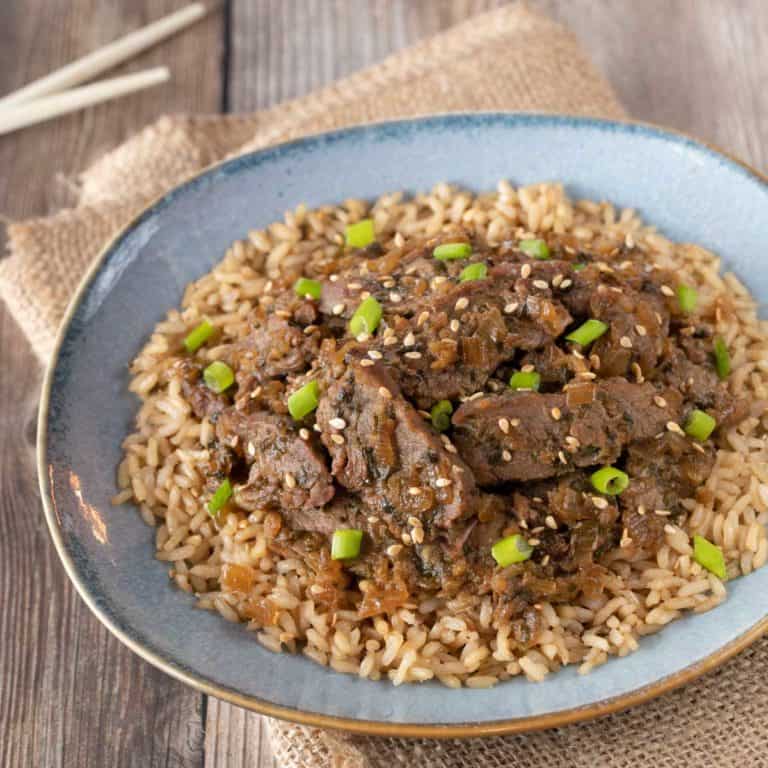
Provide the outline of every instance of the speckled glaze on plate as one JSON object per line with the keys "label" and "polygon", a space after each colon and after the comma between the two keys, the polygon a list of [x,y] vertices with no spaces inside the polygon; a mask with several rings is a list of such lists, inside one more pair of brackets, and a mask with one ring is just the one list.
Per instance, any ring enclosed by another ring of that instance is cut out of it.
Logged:
{"label": "speckled glaze on plate", "polygon": [[152,204],[107,245],[70,306],[46,377],[39,420],[38,455],[41,491],[50,532],[70,578],[93,612],[118,638],[151,663],[200,690],[266,714],[310,724],[380,734],[450,737],[514,732],[565,724],[637,704],[683,683],[724,661],[768,629],[768,567],[729,584],[729,600],[710,613],[687,617],[641,642],[639,651],[623,659],[614,659],[583,678],[571,666],[536,684],[517,678],[488,690],[448,690],[435,682],[397,687],[336,673],[299,656],[274,654],[261,647],[243,627],[224,622],[217,614],[194,610],[192,597],[170,586],[166,565],[154,560],[153,533],[130,506],[110,507],[122,442],[139,404],[127,391],[127,365],[166,310],[179,304],[185,285],[210,269],[233,240],[282,216],[283,211],[301,202],[313,206],[400,189],[425,190],[442,180],[479,190],[490,189],[502,176],[517,184],[562,179],[572,196],[605,199],[634,208],[673,239],[694,241],[719,253],[764,305],[768,297],[768,270],[761,262],[768,237],[768,181],[749,167],[693,139],[652,126],[563,116],[520,114],[458,114],[371,125],[313,137],[251,154],[213,167]]}

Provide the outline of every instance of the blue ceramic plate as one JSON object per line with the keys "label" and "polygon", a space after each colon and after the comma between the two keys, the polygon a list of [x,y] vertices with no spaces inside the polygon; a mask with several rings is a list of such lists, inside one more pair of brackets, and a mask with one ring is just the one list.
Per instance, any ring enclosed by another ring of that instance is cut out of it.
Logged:
{"label": "blue ceramic plate", "polygon": [[638,653],[606,664],[584,678],[569,667],[537,685],[518,678],[489,690],[450,691],[433,683],[395,687],[338,674],[301,657],[267,652],[247,632],[212,613],[193,610],[191,597],[169,585],[166,566],[154,560],[153,534],[131,507],[110,507],[122,439],[132,424],[138,403],[127,391],[127,365],[166,310],[179,304],[185,284],[211,269],[230,243],[254,227],[263,227],[300,202],[315,206],[353,197],[369,198],[394,189],[425,190],[442,180],[480,190],[492,188],[501,176],[518,183],[563,179],[572,196],[611,200],[622,206],[633,206],[673,239],[694,241],[718,252],[764,303],[768,297],[768,268],[756,268],[768,241],[768,187],[765,179],[742,164],[694,140],[650,126],[565,117],[518,114],[446,115],[344,130],[275,147],[215,166],[150,206],[109,245],[81,287],[67,315],[45,385],[39,425],[39,467],[42,496],[51,533],[70,577],[92,610],[128,646],[165,672],[209,693],[271,715],[319,725],[378,733],[439,736],[479,735],[545,727],[587,718],[642,701],[689,680],[728,658],[768,628],[768,567],[730,585],[727,603],[708,614],[688,617],[642,642]]}

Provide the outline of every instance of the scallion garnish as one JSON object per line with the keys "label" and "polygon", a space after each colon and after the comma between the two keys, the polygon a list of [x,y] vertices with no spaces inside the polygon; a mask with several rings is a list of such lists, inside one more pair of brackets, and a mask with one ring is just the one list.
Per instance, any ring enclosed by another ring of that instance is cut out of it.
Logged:
{"label": "scallion garnish", "polygon": [[684,284],[678,286],[677,291],[678,303],[681,311],[687,314],[692,313],[696,308],[698,297],[697,291],[693,288]]}
{"label": "scallion garnish", "polygon": [[304,298],[310,298],[316,300],[320,299],[322,291],[322,285],[319,281],[302,277],[297,280],[294,285],[294,290],[297,296]]}
{"label": "scallion garnish", "polygon": [[331,558],[334,560],[343,560],[357,557],[359,555],[363,533],[361,530],[353,529],[342,529],[334,531],[332,539],[331,550]]}
{"label": "scallion garnish", "polygon": [[445,243],[434,248],[432,256],[436,259],[445,261],[450,260],[454,260],[467,258],[472,252],[472,246],[468,243]]}
{"label": "scallion garnish", "polygon": [[702,442],[707,440],[717,425],[715,419],[705,412],[695,408],[690,414],[684,427],[685,433],[695,439]]}
{"label": "scallion garnish", "polygon": [[525,561],[530,558],[533,552],[533,548],[524,537],[519,534],[513,534],[498,541],[492,546],[491,553],[497,564],[502,567],[506,567],[512,564]]}
{"label": "scallion garnish", "polygon": [[519,246],[520,250],[527,255],[539,260],[545,260],[550,258],[550,250],[546,243],[543,239],[525,239],[520,241]]}
{"label": "scallion garnish", "polygon": [[356,337],[362,333],[373,334],[379,324],[382,314],[382,308],[378,301],[372,296],[369,296],[360,303],[349,321],[349,330],[352,335]]}
{"label": "scallion garnish", "polygon": [[707,570],[716,576],[721,579],[726,579],[727,574],[724,556],[721,549],[700,535],[693,535],[694,551],[694,560]]}
{"label": "scallion garnish", "polygon": [[431,409],[430,413],[432,424],[438,431],[443,432],[447,430],[451,424],[451,415],[453,412],[453,406],[449,400],[439,400]]}
{"label": "scallion garnish", "polygon": [[221,361],[215,361],[204,369],[203,373],[203,377],[206,384],[210,389],[217,393],[222,393],[234,383],[235,376],[233,370],[225,363]]}
{"label": "scallion garnish", "polygon": [[469,265],[463,269],[459,276],[460,282],[472,281],[485,279],[487,275],[487,265],[481,262],[477,262]]}
{"label": "scallion garnish", "polygon": [[209,501],[207,506],[209,514],[215,518],[232,495],[233,491],[230,480],[227,478],[219,485]]}
{"label": "scallion garnish", "polygon": [[609,328],[608,324],[595,319],[589,319],[580,326],[565,337],[567,341],[573,342],[583,346],[589,345],[603,335]]}
{"label": "scallion garnish", "polygon": [[600,493],[613,496],[621,494],[628,487],[630,482],[629,477],[626,473],[612,466],[606,466],[591,474],[590,481],[593,487]]}
{"label": "scallion garnish", "polygon": [[312,380],[290,395],[287,402],[289,412],[293,419],[297,421],[302,419],[317,408],[319,400],[319,387],[316,380]]}
{"label": "scallion garnish", "polygon": [[185,338],[183,344],[188,352],[193,353],[203,345],[213,334],[215,329],[208,319],[204,319],[201,323],[194,328]]}
{"label": "scallion garnish", "polygon": [[528,372],[514,372],[510,378],[509,383],[510,388],[517,390],[529,390],[538,391],[540,386],[541,379],[540,374],[534,371]]}
{"label": "scallion garnish", "polygon": [[368,218],[347,226],[345,232],[346,246],[356,248],[364,248],[375,240],[374,224],[372,219]]}
{"label": "scallion garnish", "polygon": [[728,348],[723,338],[718,336],[714,340],[713,349],[714,347],[715,366],[718,377],[722,380],[727,379],[731,371],[731,363]]}

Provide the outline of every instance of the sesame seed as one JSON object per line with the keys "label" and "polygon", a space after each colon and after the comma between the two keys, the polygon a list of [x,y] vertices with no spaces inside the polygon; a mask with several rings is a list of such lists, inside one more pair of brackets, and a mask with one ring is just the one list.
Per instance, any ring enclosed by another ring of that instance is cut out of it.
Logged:
{"label": "sesame seed", "polygon": [[549,284],[546,281],[538,279],[533,281],[533,286],[542,290],[546,290],[549,288]]}
{"label": "sesame seed", "polygon": [[408,494],[414,496],[418,495],[422,493],[422,488],[417,486],[413,486],[408,488]]}
{"label": "sesame seed", "polygon": [[330,436],[330,438],[334,444],[338,445],[342,445],[346,442],[343,436],[335,433]]}
{"label": "sesame seed", "polygon": [[510,426],[508,418],[503,417],[498,420],[498,424],[499,428],[504,434],[508,434]]}
{"label": "sesame seed", "polygon": [[335,304],[332,308],[332,314],[337,316],[342,314],[344,311],[345,307],[343,303]]}
{"label": "sesame seed", "polygon": [[370,524],[376,524],[380,522],[380,521],[379,517],[375,516],[371,515],[373,516],[368,516],[367,519]]}
{"label": "sesame seed", "polygon": [[531,272],[531,268],[530,264],[524,264],[521,269],[520,273],[522,278],[527,278],[530,276]]}
{"label": "sesame seed", "polygon": [[339,417],[335,417],[329,420],[329,424],[333,429],[342,430],[347,426],[346,421]]}
{"label": "sesame seed", "polygon": [[417,326],[421,326],[429,317],[429,312],[425,310],[423,311],[422,311],[417,319]]}
{"label": "sesame seed", "polygon": [[519,524],[521,528],[525,529],[523,530],[528,530],[529,527],[527,521],[523,520],[521,520]]}
{"label": "sesame seed", "polygon": [[322,432],[322,430],[319,424],[315,423],[313,426],[313,430],[318,433]]}
{"label": "sesame seed", "polygon": [[643,336],[643,337],[647,335],[647,329],[641,324],[636,324],[635,326],[635,330],[639,336]]}
{"label": "sesame seed", "polygon": [[373,360],[369,359],[362,359],[359,363],[361,367],[370,367],[374,365],[375,364]]}
{"label": "sesame seed", "polygon": [[467,308],[469,304],[469,299],[466,297],[460,297],[455,304],[455,311],[459,311],[463,310]]}
{"label": "sesame seed", "polygon": [[627,528],[624,528],[622,534],[620,542],[620,547],[625,548],[631,545],[632,541]]}
{"label": "sesame seed", "polygon": [[440,477],[435,482],[435,487],[442,488],[450,486],[452,483],[452,479]]}
{"label": "sesame seed", "polygon": [[633,362],[630,367],[638,383],[643,383],[644,378],[641,367],[637,362]]}
{"label": "sesame seed", "polygon": [[458,453],[456,448],[452,443],[448,442],[444,445],[444,446],[446,450],[450,453],[454,454]]}
{"label": "sesame seed", "polygon": [[559,286],[564,278],[564,274],[559,273],[553,277],[552,282],[552,286],[557,287]]}
{"label": "sesame seed", "polygon": [[536,538],[532,538],[528,540],[528,544],[533,547],[540,545],[540,540]]}
{"label": "sesame seed", "polygon": [[422,527],[422,523],[419,519],[414,516],[408,516],[407,521],[409,526],[419,528],[417,527]]}
{"label": "sesame seed", "polygon": [[588,380],[593,380],[597,377],[595,373],[588,371],[582,371],[577,374],[577,378]]}
{"label": "sesame seed", "polygon": [[655,509],[654,514],[664,517],[665,516],[669,516],[671,515],[671,511],[662,509]]}
{"label": "sesame seed", "polygon": [[666,425],[667,430],[671,432],[679,434],[684,436],[684,432],[677,422],[673,421],[669,421]]}
{"label": "sesame seed", "polygon": [[380,360],[383,356],[381,352],[377,350],[369,350],[368,355],[371,359],[376,360]]}
{"label": "sesame seed", "polygon": [[571,352],[571,353],[576,359],[583,360],[585,359],[584,355],[574,348]]}
{"label": "sesame seed", "polygon": [[336,274],[331,274],[329,277],[329,281],[333,283],[337,282],[339,278],[340,277]]}
{"label": "sesame seed", "polygon": [[544,566],[548,565],[550,560],[550,555],[548,554],[542,558],[541,563]]}
{"label": "sesame seed", "polygon": [[403,533],[401,536],[401,539],[404,545],[409,546],[412,544],[412,540],[411,536],[407,533]]}
{"label": "sesame seed", "polygon": [[627,348],[628,349],[633,347],[631,339],[627,336],[622,336],[620,339],[620,344],[623,348]]}
{"label": "sesame seed", "polygon": [[400,544],[394,544],[389,546],[386,550],[387,555],[391,558],[396,558],[402,551],[404,547]]}
{"label": "sesame seed", "polygon": [[510,426],[513,427],[518,427],[520,424],[520,420],[516,418],[510,420]]}
{"label": "sesame seed", "polygon": [[278,309],[279,310],[275,310],[275,315],[283,319],[289,319],[293,316],[291,312],[286,310]]}
{"label": "sesame seed", "polygon": [[692,447],[697,451],[703,454],[707,453],[706,452],[704,448],[704,447],[699,444],[694,442],[695,443],[691,443]]}
{"label": "sesame seed", "polygon": [[662,285],[660,291],[666,296],[670,297],[674,296],[674,292],[670,287],[666,285]]}
{"label": "sesame seed", "polygon": [[653,398],[654,403],[659,407],[662,408],[666,408],[667,406],[667,402],[663,397],[659,395],[655,395]]}
{"label": "sesame seed", "polygon": [[360,299],[364,300],[370,297],[371,295],[370,291],[365,290],[367,291],[363,291],[360,295]]}
{"label": "sesame seed", "polygon": [[550,412],[553,419],[557,421],[561,418],[562,414],[560,409],[556,407],[553,407]]}
{"label": "sesame seed", "polygon": [[594,353],[590,355],[589,359],[591,367],[595,369],[595,370],[599,370],[601,365],[601,361],[600,356]]}
{"label": "sesame seed", "polygon": [[425,536],[423,528],[418,527],[414,529],[411,534],[413,541],[419,544],[423,543]]}
{"label": "sesame seed", "polygon": [[255,456],[256,452],[256,448],[254,444],[254,443],[249,441],[247,445],[247,453],[251,456]]}
{"label": "sesame seed", "polygon": [[415,345],[415,337],[413,332],[408,332],[403,341],[404,346],[409,347]]}
{"label": "sesame seed", "polygon": [[545,523],[548,528],[553,529],[557,529],[557,523],[555,519],[552,515],[547,515],[545,519]]}
{"label": "sesame seed", "polygon": [[426,419],[431,419],[431,415],[428,411],[422,410],[417,410],[417,413]]}
{"label": "sesame seed", "polygon": [[384,347],[391,346],[398,344],[398,340],[396,336],[389,336],[389,337],[383,339],[383,343]]}
{"label": "sesame seed", "polygon": [[395,336],[395,331],[392,327],[389,327],[385,328],[382,334],[384,338],[387,338]]}
{"label": "sesame seed", "polygon": [[442,276],[437,276],[432,279],[431,283],[433,288],[438,286],[448,281],[448,277],[440,275]]}
{"label": "sesame seed", "polygon": [[510,452],[508,450],[504,450],[502,453],[502,457],[505,462],[509,462],[512,460],[512,456]]}
{"label": "sesame seed", "polygon": [[559,286],[561,290],[564,290],[570,287],[573,283],[573,282],[570,278],[566,278],[561,282],[560,286]]}
{"label": "sesame seed", "polygon": [[672,535],[674,535],[677,531],[675,527],[669,524],[665,524],[664,529],[665,533]]}
{"label": "sesame seed", "polygon": [[398,293],[394,292],[390,292],[389,296],[389,300],[393,303],[398,303],[402,301],[402,296]]}
{"label": "sesame seed", "polygon": [[604,498],[592,496],[591,499],[594,506],[598,509],[604,509],[608,507],[608,501]]}
{"label": "sesame seed", "polygon": [[355,282],[351,282],[347,284],[347,288],[354,291],[359,290],[362,288],[362,284]]}
{"label": "sesame seed", "polygon": [[265,284],[263,288],[263,292],[268,293],[272,290],[273,284],[272,280],[268,280]]}
{"label": "sesame seed", "polygon": [[380,396],[386,399],[391,399],[392,395],[390,391],[385,387],[381,386],[378,391]]}
{"label": "sesame seed", "polygon": [[363,332],[356,336],[356,340],[360,343],[363,343],[367,341],[370,337],[369,333]]}
{"label": "sesame seed", "polygon": [[559,461],[563,464],[567,464],[567,458],[565,454],[561,449],[558,453],[558,457]]}
{"label": "sesame seed", "polygon": [[395,280],[390,277],[387,277],[382,280],[382,286],[385,288],[390,289],[388,288],[393,288],[396,284]]}
{"label": "sesame seed", "polygon": [[299,431],[300,438],[304,440],[308,440],[310,436],[310,434],[309,430],[305,428],[301,428]]}
{"label": "sesame seed", "polygon": [[619,287],[613,286],[612,286],[608,289],[613,292],[621,294],[623,293],[623,289]]}
{"label": "sesame seed", "polygon": [[458,332],[458,331],[460,327],[460,323],[458,319],[452,319],[449,325],[450,329],[453,333]]}
{"label": "sesame seed", "polygon": [[423,356],[420,352],[416,351],[409,351],[404,354],[405,357],[411,359],[419,359]]}
{"label": "sesame seed", "polygon": [[517,310],[519,306],[519,302],[510,302],[504,306],[503,310],[505,314],[512,314]]}
{"label": "sesame seed", "polygon": [[527,373],[529,372],[533,372],[535,369],[533,365],[531,364],[526,364],[521,367],[521,372]]}
{"label": "sesame seed", "polygon": [[285,473],[284,478],[284,482],[287,488],[292,489],[296,487],[296,481],[293,475],[289,473]]}

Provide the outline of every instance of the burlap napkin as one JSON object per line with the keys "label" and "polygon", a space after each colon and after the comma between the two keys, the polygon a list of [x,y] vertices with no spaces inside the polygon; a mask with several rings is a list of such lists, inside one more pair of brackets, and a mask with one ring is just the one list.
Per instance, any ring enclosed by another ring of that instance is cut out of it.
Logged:
{"label": "burlap napkin", "polygon": [[[226,155],[310,133],[367,121],[452,110],[532,110],[619,117],[624,114],[604,79],[595,71],[570,32],[517,4],[474,18],[447,32],[305,98],[247,117],[165,117],[101,159],[81,175],[78,205],[46,218],[11,224],[8,229],[10,255],[0,265],[0,293],[43,361],[47,358],[63,311],[83,272],[109,236],[152,199],[187,176]],[[760,642],[718,672],[650,704],[593,723],[519,736],[447,742],[354,736],[270,721],[270,733],[277,764],[286,768],[368,768],[417,765],[423,768],[470,766],[572,767],[577,766],[717,766],[723,768],[767,765],[768,697],[760,676],[768,669],[768,642]],[[514,682],[510,684],[509,696],[516,695]]]}

